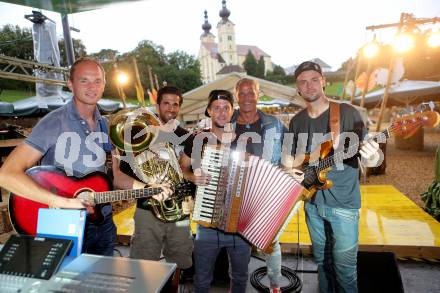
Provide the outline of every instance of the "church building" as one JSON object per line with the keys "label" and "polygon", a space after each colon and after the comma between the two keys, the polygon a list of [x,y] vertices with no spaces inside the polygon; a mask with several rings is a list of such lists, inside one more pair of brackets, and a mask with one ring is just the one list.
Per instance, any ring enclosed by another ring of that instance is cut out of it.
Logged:
{"label": "church building", "polygon": [[265,73],[273,70],[273,65],[271,60],[271,56],[266,53],[255,45],[239,45],[236,43],[235,28],[235,24],[229,20],[230,12],[226,6],[226,0],[222,0],[222,8],[219,14],[221,18],[217,25],[218,44],[215,40],[215,36],[210,31],[212,27],[208,20],[207,12],[205,9],[204,16],[205,20],[202,28],[204,32],[200,37],[201,43],[198,57],[201,67],[202,81],[206,84],[225,74],[232,72],[245,72],[243,64],[249,51],[252,53],[257,61],[263,56],[265,67]]}

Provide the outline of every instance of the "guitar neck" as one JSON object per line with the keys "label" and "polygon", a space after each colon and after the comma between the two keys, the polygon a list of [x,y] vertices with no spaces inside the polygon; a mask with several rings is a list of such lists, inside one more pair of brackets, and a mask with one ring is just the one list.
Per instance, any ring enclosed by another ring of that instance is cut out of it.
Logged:
{"label": "guitar neck", "polygon": [[[350,158],[358,153],[360,144],[358,142],[356,143],[341,151],[335,153],[331,156],[325,158],[320,161],[316,167],[320,171],[324,170],[334,165],[339,162],[343,162],[344,159]],[[368,138],[367,141],[379,140],[383,141],[383,138],[388,139],[393,131],[393,126],[390,127],[381,132],[378,133],[373,136]]]}
{"label": "guitar neck", "polygon": [[158,194],[163,190],[160,188],[146,188],[142,189],[122,190],[109,191],[105,192],[98,192],[94,193],[95,199],[95,204],[100,204],[118,201],[127,200],[150,197],[154,195]]}

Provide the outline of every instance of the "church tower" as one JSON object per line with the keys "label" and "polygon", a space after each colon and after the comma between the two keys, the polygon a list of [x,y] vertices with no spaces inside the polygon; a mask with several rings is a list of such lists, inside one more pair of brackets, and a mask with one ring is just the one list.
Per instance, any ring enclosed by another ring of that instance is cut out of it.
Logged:
{"label": "church tower", "polygon": [[210,23],[208,21],[208,17],[206,9],[204,12],[204,18],[205,20],[202,26],[202,28],[204,32],[200,37],[201,42],[204,43],[215,43],[215,37],[210,31],[212,27]]}
{"label": "church tower", "polygon": [[219,55],[212,52],[216,51],[217,45],[215,42],[215,36],[209,31],[212,27],[208,20],[207,12],[205,9],[204,14],[204,22],[202,26],[203,31],[204,31],[200,37],[201,43],[198,58],[201,68],[202,82],[205,84],[215,79],[216,74],[221,68],[221,67],[218,61]]}
{"label": "church tower", "polygon": [[223,75],[233,72],[244,73],[243,64],[250,50],[257,60],[264,57],[265,65],[265,71],[273,71],[271,57],[257,46],[253,45],[240,45],[236,43],[235,28],[235,24],[229,20],[230,12],[226,6],[226,0],[222,0],[222,8],[218,14],[221,18],[217,25],[217,36],[218,40],[216,43],[216,37],[210,31],[212,27],[208,20],[207,10],[204,11],[204,22],[202,25],[203,32],[200,38],[200,49],[198,55],[198,59],[200,63],[202,82],[205,84],[215,80]]}
{"label": "church tower", "polygon": [[217,25],[218,35],[218,52],[223,58],[227,66],[228,65],[238,65],[238,59],[236,42],[235,37],[235,24],[231,22],[228,18],[231,12],[226,8],[226,0],[222,0],[222,8],[219,13],[221,19]]}

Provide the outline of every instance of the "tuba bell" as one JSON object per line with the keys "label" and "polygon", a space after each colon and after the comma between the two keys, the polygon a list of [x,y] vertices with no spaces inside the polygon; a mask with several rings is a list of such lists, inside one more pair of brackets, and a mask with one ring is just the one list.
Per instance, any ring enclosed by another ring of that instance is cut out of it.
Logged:
{"label": "tuba bell", "polygon": [[[155,114],[146,108],[139,108],[134,110],[128,109],[121,110],[115,114],[111,115],[109,123],[109,138],[113,145],[124,154],[120,159],[127,162],[138,178],[145,183],[154,184],[169,183],[173,188],[184,182],[184,178],[175,153],[173,148],[170,143],[161,142],[157,139],[159,135],[159,130],[162,124]],[[178,195],[175,193],[166,200],[162,201],[158,201],[152,198],[148,198],[147,202],[156,218],[164,222],[175,222],[185,218],[189,215],[183,213],[182,208],[182,202],[187,195]]]}

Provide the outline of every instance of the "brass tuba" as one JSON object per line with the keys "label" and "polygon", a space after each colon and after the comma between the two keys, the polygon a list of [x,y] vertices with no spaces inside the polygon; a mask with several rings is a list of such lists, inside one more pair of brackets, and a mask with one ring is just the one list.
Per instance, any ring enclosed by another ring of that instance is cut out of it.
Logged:
{"label": "brass tuba", "polygon": [[[139,179],[146,183],[151,184],[169,183],[173,188],[184,182],[183,174],[181,170],[174,150],[169,143],[156,141],[159,135],[159,128],[162,124],[156,116],[151,111],[146,108],[139,108],[135,110],[125,109],[120,111],[110,117],[109,128],[109,137],[114,146],[126,154],[120,158],[126,161]],[[147,202],[156,217],[160,220],[166,222],[175,222],[183,219],[189,215],[183,213],[182,208],[182,202],[186,195],[178,196],[176,192],[166,200],[161,202],[151,198]]]}

